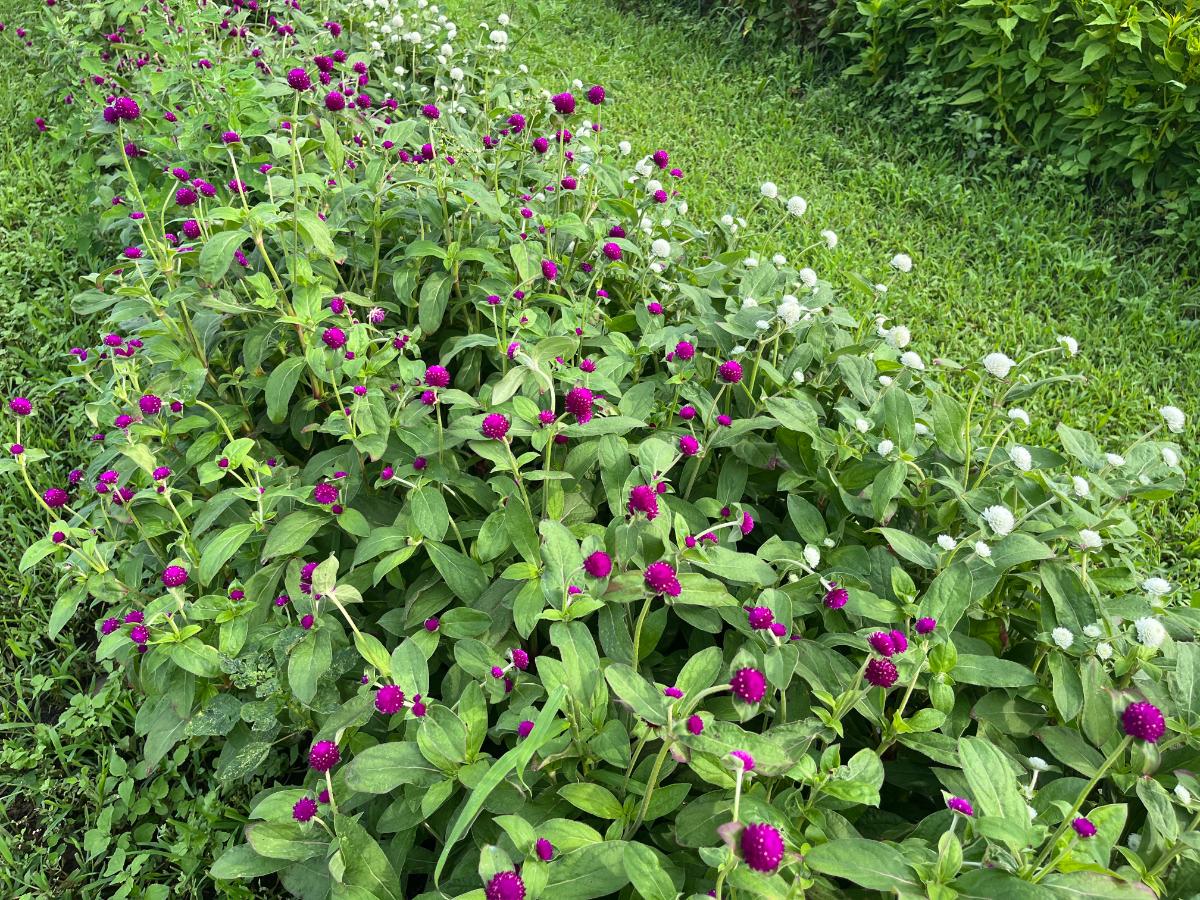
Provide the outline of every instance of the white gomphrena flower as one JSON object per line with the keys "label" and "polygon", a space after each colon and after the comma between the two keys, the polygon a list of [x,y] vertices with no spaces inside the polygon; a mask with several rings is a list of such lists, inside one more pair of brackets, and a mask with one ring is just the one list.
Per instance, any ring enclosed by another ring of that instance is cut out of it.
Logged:
{"label": "white gomphrena flower", "polygon": [[1177,407],[1168,405],[1160,408],[1159,412],[1165,423],[1169,431],[1173,433],[1181,433],[1184,429],[1186,421],[1185,414]]}
{"label": "white gomphrena flower", "polygon": [[1051,635],[1054,642],[1063,650],[1069,649],[1074,644],[1074,635],[1069,629],[1060,626],[1052,630]]}
{"label": "white gomphrena flower", "polygon": [[803,552],[805,560],[810,568],[815,568],[819,565],[821,558],[821,554],[819,548],[811,545],[806,545]]}
{"label": "white gomphrena flower", "polygon": [[870,422],[862,417],[855,420],[855,429],[861,433],[867,433],[872,427]]}
{"label": "white gomphrena flower", "polygon": [[1072,477],[1072,489],[1076,496],[1080,498],[1087,498],[1091,492],[1090,485],[1086,478],[1077,475]]}
{"label": "white gomphrena flower", "polygon": [[501,13],[498,17],[497,22],[502,26],[507,27],[510,23],[510,18],[507,14]]}
{"label": "white gomphrena flower", "polygon": [[755,257],[751,256],[746,258],[743,263],[746,268],[756,268],[759,264],[759,260]]}
{"label": "white gomphrena flower", "polygon": [[798,273],[801,282],[806,286],[810,288],[815,288],[818,282],[818,277],[813,269],[806,267],[801,269]]}
{"label": "white gomphrena flower", "polygon": [[778,188],[773,182],[767,181],[760,186],[760,193],[764,198],[773,200],[778,198]]}
{"label": "white gomphrena flower", "polygon": [[1189,805],[1192,800],[1192,796],[1187,788],[1180,782],[1173,790],[1176,796],[1183,805]]}
{"label": "white gomphrena flower", "polygon": [[465,76],[464,72],[461,68],[456,66],[451,68],[449,73],[451,80],[458,82],[463,80]]}
{"label": "white gomphrena flower", "polygon": [[651,251],[654,256],[661,258],[666,258],[670,256],[671,250],[671,244],[665,239],[660,238],[653,241],[651,247]]}
{"label": "white gomphrena flower", "polygon": [[634,167],[637,174],[643,177],[649,177],[653,171],[653,167],[649,158],[644,157],[636,163]]}
{"label": "white gomphrena flower", "polygon": [[730,229],[734,229],[736,226],[732,215],[726,214],[720,218],[721,224]]}
{"label": "white gomphrena flower", "polygon": [[508,41],[508,34],[503,30],[497,29],[490,32],[489,39],[494,46],[501,49],[507,47]]}
{"label": "white gomphrena flower", "polygon": [[1032,469],[1033,461],[1030,451],[1026,448],[1017,444],[1008,451],[1009,458],[1013,465],[1020,471],[1027,472]]}
{"label": "white gomphrena flower", "polygon": [[665,266],[662,262],[658,261],[654,261],[649,264],[650,269],[657,274],[662,274],[665,270]]}
{"label": "white gomphrena flower", "polygon": [[877,451],[880,456],[886,456],[894,450],[894,443],[888,439],[883,439],[877,446]]}
{"label": "white gomphrena flower", "polygon": [[735,345],[732,350],[732,354],[736,356],[740,355],[745,353],[747,349],[745,345]]}
{"label": "white gomphrena flower", "polygon": [[882,294],[886,294],[888,290],[888,286],[886,284],[876,283],[873,288],[877,293]]}
{"label": "white gomphrena flower", "polygon": [[648,193],[653,193],[661,189],[662,189],[662,183],[655,179],[650,179],[645,183],[645,188]]}
{"label": "white gomphrena flower", "polygon": [[785,295],[782,299],[777,309],[778,316],[784,321],[785,325],[789,327],[793,326],[799,322],[802,312],[802,308],[797,298],[793,295]]}
{"label": "white gomphrena flower", "polygon": [[1151,596],[1156,598],[1165,596],[1171,592],[1172,588],[1171,584],[1165,579],[1155,576],[1146,578],[1142,581],[1141,586],[1144,591]]}
{"label": "white gomphrena flower", "polygon": [[1097,638],[1101,636],[1103,632],[1099,624],[1094,623],[1088,625],[1083,628],[1083,634],[1090,638]]}
{"label": "white gomphrena flower", "polygon": [[903,352],[899,359],[900,363],[906,367],[918,370],[925,370],[925,365],[921,357],[916,352],[910,351]]}
{"label": "white gomphrena flower", "polygon": [[825,548],[830,549],[834,548],[836,544],[834,540],[830,537],[826,537],[822,543]]}
{"label": "white gomphrena flower", "polygon": [[1160,648],[1167,636],[1166,629],[1158,619],[1151,617],[1142,617],[1133,622],[1139,643],[1150,649]]}
{"label": "white gomphrena flower", "polygon": [[975,555],[982,559],[986,559],[992,557],[992,551],[989,545],[985,542],[981,540],[974,543],[973,548]]}
{"label": "white gomphrena flower", "polygon": [[878,377],[879,382],[884,388],[892,386],[893,380],[890,376],[883,375]]}
{"label": "white gomphrena flower", "polygon": [[911,339],[911,332],[906,326],[898,325],[887,331],[887,341],[889,345],[897,349],[902,349],[910,343]]}
{"label": "white gomphrena flower", "polygon": [[929,427],[920,421],[914,423],[914,430],[917,436],[927,436],[930,432]]}
{"label": "white gomphrena flower", "polygon": [[523,74],[528,74],[529,70],[527,64],[520,64],[517,69]]}
{"label": "white gomphrena flower", "polygon": [[756,328],[761,331],[767,331],[770,327],[770,323],[766,320],[756,320]]}
{"label": "white gomphrena flower", "polygon": [[1107,660],[1111,658],[1113,654],[1113,647],[1107,642],[1099,642],[1095,649],[1097,657],[1103,660]]}
{"label": "white gomphrena flower", "polygon": [[1001,379],[1006,378],[1012,369],[1017,363],[1005,354],[1000,352],[994,352],[987,355],[982,359],[982,363],[986,371],[993,376]]}
{"label": "white gomphrena flower", "polygon": [[804,383],[805,379],[805,373],[800,369],[796,369],[793,373],[792,377],[796,384],[800,384]]}
{"label": "white gomphrena flower", "polygon": [[803,216],[807,209],[807,202],[803,197],[797,196],[793,196],[788,199],[786,206],[788,214],[797,218]]}
{"label": "white gomphrena flower", "polygon": [[1008,417],[1010,420],[1022,423],[1026,427],[1030,425],[1030,418],[1027,412],[1021,408],[1014,408],[1008,412]]}
{"label": "white gomphrena flower", "polygon": [[627,141],[623,140],[618,143],[618,149],[621,154],[626,156],[630,154],[632,150],[632,145]]}
{"label": "white gomphrena flower", "polygon": [[820,236],[824,238],[827,248],[831,250],[836,248],[838,243],[838,235],[833,231],[829,229],[820,231]]}
{"label": "white gomphrena flower", "polygon": [[576,90],[582,90],[583,86],[583,82],[579,79],[574,79],[572,82],[572,87]]}
{"label": "white gomphrena flower", "polygon": [[957,546],[957,541],[949,535],[945,534],[942,534],[937,537],[937,543],[943,550],[948,551],[954,550]]}
{"label": "white gomphrena flower", "polygon": [[1011,533],[1015,526],[1015,518],[1012,512],[1005,505],[994,505],[986,508],[982,511],[982,517],[986,523],[996,535],[1003,537]]}
{"label": "white gomphrena flower", "polygon": [[787,264],[787,260],[785,256],[781,253],[777,253],[772,256],[772,262],[775,266],[781,267]]}
{"label": "white gomphrena flower", "polygon": [[1179,466],[1179,456],[1173,448],[1164,446],[1161,450],[1161,456],[1163,461],[1168,467],[1175,468]]}
{"label": "white gomphrena flower", "polygon": [[742,301],[742,309],[751,309],[758,308],[759,304],[756,298],[748,297]]}
{"label": "white gomphrena flower", "polygon": [[1043,758],[1035,756],[1027,757],[1027,761],[1030,769],[1036,772],[1042,772],[1047,771],[1049,767],[1047,762]]}
{"label": "white gomphrena flower", "polygon": [[1086,551],[1100,548],[1103,543],[1101,535],[1096,531],[1088,529],[1081,529],[1079,533],[1079,545],[1082,550]]}
{"label": "white gomphrena flower", "polygon": [[911,272],[913,265],[913,261],[909,255],[902,253],[898,253],[891,259],[890,264],[893,268],[900,272],[905,273]]}
{"label": "white gomphrena flower", "polygon": [[1118,468],[1124,466],[1126,463],[1126,459],[1118,453],[1105,453],[1106,462],[1110,465]]}
{"label": "white gomphrena flower", "polygon": [[1078,352],[1078,343],[1076,339],[1070,336],[1058,335],[1055,340],[1064,348],[1067,357],[1074,357]]}

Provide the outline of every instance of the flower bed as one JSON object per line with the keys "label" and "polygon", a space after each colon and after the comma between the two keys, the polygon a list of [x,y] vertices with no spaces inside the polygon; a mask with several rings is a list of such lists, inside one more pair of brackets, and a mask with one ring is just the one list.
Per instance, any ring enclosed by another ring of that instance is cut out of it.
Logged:
{"label": "flower bed", "polygon": [[[176,748],[212,755],[217,783],[266,785],[249,807],[244,841],[212,864],[217,882],[274,877],[295,896],[675,897],[680,893],[778,897],[830,891],[1139,895],[1138,882],[1162,892],[1195,822],[1196,645],[1196,616],[1144,562],[1131,508],[1164,500],[1183,483],[1175,406],[1131,446],[1112,448],[1064,424],[1059,450],[1022,444],[1025,399],[1063,379],[1077,342],[959,364],[914,347],[904,324],[846,309],[817,271],[838,237],[814,222],[809,243],[762,259],[740,248],[743,234],[817,214],[769,181],[751,208],[707,224],[688,220],[686,174],[668,148],[636,147],[603,126],[611,97],[600,84],[540,84],[509,61],[522,36],[506,17],[467,37],[435,5],[376,2],[324,15],[252,1],[229,8],[82,4],[50,12],[60,38],[103,43],[78,90],[79,136],[107,173],[96,192],[123,250],[74,302],[107,324],[94,345],[73,351],[95,432],[68,475],[19,441],[32,404],[13,397],[14,454],[4,467],[27,484],[48,515],[47,535],[20,562],[58,572],[54,632],[76,615],[97,619],[98,655],[144,694],[136,725],[150,771]],[[901,253],[860,285],[863,306],[895,310],[920,264]]]}

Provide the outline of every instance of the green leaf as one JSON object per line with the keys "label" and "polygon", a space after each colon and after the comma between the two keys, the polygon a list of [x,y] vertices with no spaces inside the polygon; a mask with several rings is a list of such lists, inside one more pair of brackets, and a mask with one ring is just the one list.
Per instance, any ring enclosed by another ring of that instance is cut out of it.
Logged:
{"label": "green leaf", "polygon": [[901,558],[927,569],[934,569],[938,567],[939,554],[926,542],[905,532],[896,529],[880,527],[875,530],[882,534],[889,545]]}
{"label": "green leaf", "polygon": [[1086,742],[1079,732],[1072,728],[1064,726],[1046,726],[1036,731],[1036,736],[1047,748],[1052,756],[1061,763],[1077,770],[1090,777],[1098,771],[1103,762],[1102,754]]}
{"label": "green leaf", "polygon": [[307,830],[297,823],[278,823],[264,822],[249,825],[246,829],[247,840],[256,853],[261,856],[276,859],[299,861],[323,855],[328,847],[324,831]]}
{"label": "green leaf", "polygon": [[414,523],[422,536],[433,541],[442,541],[449,526],[449,511],[441,492],[435,488],[425,486],[411,492],[409,496],[410,509]]}
{"label": "green leaf", "polygon": [[262,557],[264,561],[277,556],[292,554],[302,548],[320,529],[323,524],[328,521],[328,516],[308,510],[298,510],[291,513],[273,527],[267,538]]}
{"label": "green leaf", "polygon": [[1059,626],[1067,628],[1077,635],[1085,626],[1093,624],[1098,618],[1093,602],[1073,567],[1066,564],[1054,562],[1043,562],[1038,571],[1042,584],[1052,601],[1055,623]]}
{"label": "green leaf", "polygon": [[488,586],[488,579],[481,566],[471,558],[443,544],[427,540],[424,545],[436,568],[455,595],[469,604],[477,600]]}
{"label": "green leaf", "polygon": [[275,367],[268,379],[265,391],[267,403],[267,414],[270,421],[277,424],[282,422],[286,419],[291,407],[293,395],[297,384],[306,365],[304,356],[296,356],[286,359]]}
{"label": "green leaf", "polygon": [[559,789],[559,795],[576,807],[595,816],[606,819],[619,819],[623,813],[622,805],[612,793],[598,784],[582,782],[565,785]]}
{"label": "green leaf", "polygon": [[609,686],[619,699],[631,708],[635,714],[651,724],[662,725],[667,722],[667,710],[664,696],[632,668],[622,663],[612,663],[605,669],[604,674]]}
{"label": "green leaf", "polygon": [[290,651],[288,665],[288,682],[294,695],[303,703],[308,704],[315,695],[319,678],[329,669],[332,661],[332,651],[330,641],[324,629],[309,631]]}
{"label": "green leaf", "polygon": [[988,740],[976,736],[959,740],[959,754],[964,774],[971,789],[971,796],[983,815],[1005,819],[1016,836],[1010,846],[1014,853],[1019,853],[1030,842],[1028,813],[1008,758]]}
{"label": "green leaf", "polygon": [[903,486],[908,471],[907,466],[903,461],[897,460],[879,472],[873,482],[871,493],[872,512],[877,521],[882,521],[885,517],[888,505],[896,498]]}
{"label": "green leaf", "polygon": [[810,868],[828,875],[845,879],[868,889],[890,892],[898,892],[918,896],[924,893],[922,886],[903,856],[893,845],[859,838],[843,838],[813,847],[805,857],[805,862]]}
{"label": "green leaf", "polygon": [[535,720],[533,729],[528,737],[509,750],[489,768],[486,774],[473,789],[449,828],[434,872],[435,884],[439,883],[440,876],[454,846],[467,831],[489,795],[514,770],[522,772],[534,755],[543,745],[568,727],[566,721],[559,721],[555,728],[554,720],[566,695],[566,686],[560,685],[552,691]]}
{"label": "green leaf", "polygon": [[721,578],[738,583],[765,586],[774,584],[777,579],[777,575],[770,565],[752,554],[736,552],[723,547],[714,547],[705,551],[702,556],[689,557],[693,564]]}
{"label": "green leaf", "polygon": [[1036,684],[1036,678],[1027,667],[1014,661],[987,656],[968,654],[959,654],[952,674],[956,682],[989,687],[1021,687]]}
{"label": "green leaf", "polygon": [[250,845],[245,844],[232,847],[224,852],[209,869],[209,876],[214,879],[225,880],[252,878],[273,874],[286,866],[289,861],[282,859],[273,859],[258,855]]}
{"label": "green leaf", "polygon": [[455,713],[445,706],[430,705],[417,730],[417,743],[423,755],[432,763],[444,770],[450,770],[465,762],[467,734],[465,726]]}
{"label": "green leaf", "polygon": [[214,678],[221,673],[220,657],[216,649],[204,643],[198,637],[191,637],[183,641],[166,645],[170,658],[180,667],[193,674],[203,678]]}
{"label": "green leaf", "polygon": [[663,866],[659,854],[646,845],[628,841],[625,847],[623,858],[624,870],[637,895],[644,900],[675,900],[679,893]]}
{"label": "green leaf", "polygon": [[452,283],[448,273],[436,272],[428,276],[421,288],[418,319],[421,329],[427,334],[431,334],[439,328],[448,303]]}
{"label": "green leaf", "polygon": [[410,637],[396,647],[391,656],[390,665],[392,681],[409,696],[429,693],[429,674],[427,657],[418,644]]}
{"label": "green leaf", "polygon": [[346,884],[363,888],[376,900],[403,900],[397,875],[384,852],[363,826],[351,818],[340,814],[335,816],[334,823],[343,862],[345,866],[341,881]]}
{"label": "green leaf", "polygon": [[556,858],[549,868],[550,876],[542,896],[550,900],[590,900],[614,895],[629,882],[624,863],[627,844],[623,841],[607,841],[588,845]]}
{"label": "green leaf", "polygon": [[254,531],[256,527],[248,522],[230,526],[208,541],[202,551],[198,572],[199,582],[204,585],[210,584],[229,559],[235,554]]}
{"label": "green leaf", "polygon": [[214,285],[224,276],[232,262],[234,253],[249,236],[246,232],[239,230],[221,232],[211,235],[201,250],[198,265],[198,275],[204,281]]}
{"label": "green leaf", "polygon": [[343,770],[342,775],[348,787],[354,790],[372,794],[385,794],[402,785],[411,784],[427,787],[443,779],[442,773],[425,758],[416,744],[410,741],[396,741],[374,746],[358,752]]}

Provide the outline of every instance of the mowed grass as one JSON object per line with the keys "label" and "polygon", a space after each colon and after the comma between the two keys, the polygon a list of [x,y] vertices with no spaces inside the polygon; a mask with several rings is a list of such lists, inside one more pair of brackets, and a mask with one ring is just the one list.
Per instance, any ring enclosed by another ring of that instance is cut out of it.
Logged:
{"label": "mowed grass", "polygon": [[[883,313],[908,326],[921,356],[969,360],[998,349],[1015,358],[1054,344],[1057,335],[1074,335],[1082,350],[1068,365],[1085,378],[1081,384],[1052,386],[1025,404],[1036,424],[1022,442],[1058,446],[1052,428],[1060,421],[1093,431],[1116,453],[1159,420],[1156,409],[1169,402],[1189,412],[1188,433],[1178,436],[1187,464],[1200,393],[1200,324],[1186,318],[1200,306],[1200,288],[1191,273],[1200,265],[1200,251],[1150,237],[1119,202],[1106,207],[1053,177],[1019,173],[996,155],[969,155],[947,131],[932,132],[903,109],[884,106],[798,49],[738,40],[722,22],[658,4],[617,6],[610,0],[545,0],[516,7],[510,33],[525,36],[510,53],[509,65],[527,64],[548,90],[565,90],[573,79],[603,83],[609,94],[602,121],[643,154],[665,147],[686,175],[679,186],[697,222],[752,207],[765,180],[777,183],[782,198],[798,193],[810,202],[804,218],[765,235],[781,217],[760,213],[751,223],[755,250],[783,253],[846,291],[845,302],[863,313]],[[1194,486],[1171,504],[1138,511],[1165,570],[1194,587],[1200,584],[1200,510]],[[877,282],[889,276],[888,260],[899,251],[914,258],[914,272],[896,279],[882,301],[850,288],[854,272]],[[462,28],[496,27],[494,3],[451,4]],[[840,235],[839,248],[795,256],[827,227]]]}

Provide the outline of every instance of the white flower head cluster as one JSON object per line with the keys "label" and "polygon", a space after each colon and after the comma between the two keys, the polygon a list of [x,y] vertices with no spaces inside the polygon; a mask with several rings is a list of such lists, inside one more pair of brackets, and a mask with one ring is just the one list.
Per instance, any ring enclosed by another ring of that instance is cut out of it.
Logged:
{"label": "white flower head cluster", "polygon": [[1004,537],[1011,533],[1015,527],[1015,518],[1012,512],[1005,505],[994,505],[986,508],[982,511],[982,517],[988,526],[997,536]]}
{"label": "white flower head cluster", "polygon": [[976,556],[982,559],[986,559],[991,557],[992,551],[989,545],[985,542],[981,540],[975,542],[973,549]]}
{"label": "white flower head cluster", "polygon": [[1000,352],[994,352],[987,355],[982,359],[982,363],[986,371],[993,376],[1000,379],[1006,378],[1012,369],[1017,363],[1005,354]]}
{"label": "white flower head cluster", "polygon": [[1186,416],[1181,410],[1174,406],[1167,405],[1160,408],[1159,412],[1165,423],[1169,431],[1173,433],[1181,433],[1184,429],[1186,422]]}
{"label": "white flower head cluster", "polygon": [[1105,453],[1106,462],[1112,467],[1119,468],[1126,464],[1126,459],[1118,453]]}
{"label": "white flower head cluster", "polygon": [[1047,771],[1049,767],[1047,763],[1042,757],[1032,756],[1027,758],[1028,765],[1031,770],[1037,772],[1043,772]]}
{"label": "white flower head cluster", "polygon": [[898,253],[891,259],[890,264],[892,268],[902,273],[910,273],[913,267],[913,260],[909,255],[902,253]]}
{"label": "white flower head cluster", "polygon": [[1068,357],[1074,357],[1078,352],[1078,343],[1075,337],[1060,335],[1056,337],[1056,341],[1063,347],[1065,352]]}
{"label": "white flower head cluster", "polygon": [[1179,457],[1176,451],[1172,448],[1168,446],[1161,447],[1161,457],[1165,465],[1171,468],[1175,468],[1179,466]]}
{"label": "white flower head cluster", "polygon": [[671,247],[670,242],[662,238],[653,241],[651,245],[651,252],[653,256],[664,259],[669,257],[671,253]]}
{"label": "white flower head cluster", "polygon": [[1113,648],[1111,644],[1107,642],[1101,642],[1097,644],[1095,649],[1097,657],[1105,661],[1110,659],[1113,654]]}
{"label": "white flower head cluster", "polygon": [[1019,471],[1026,472],[1031,471],[1033,464],[1032,455],[1028,449],[1020,445],[1015,445],[1010,449],[1008,454],[1011,462]]}
{"label": "white flower head cluster", "polygon": [[826,229],[821,231],[820,235],[825,241],[827,248],[831,250],[835,249],[838,244],[838,236],[834,231]]}
{"label": "white flower head cluster", "polygon": [[949,535],[945,534],[942,534],[937,537],[937,543],[943,550],[948,551],[954,550],[957,546],[957,541]]}
{"label": "white flower head cluster", "polygon": [[1142,581],[1141,586],[1144,591],[1153,598],[1160,598],[1170,593],[1172,589],[1171,584],[1165,579],[1155,576],[1146,578]]}
{"label": "white flower head cluster", "polygon": [[1179,801],[1186,806],[1192,802],[1192,796],[1187,788],[1182,783],[1178,783],[1173,791]]}
{"label": "white flower head cluster", "polygon": [[884,438],[877,446],[877,451],[880,456],[888,456],[894,449],[894,443],[890,440]]}
{"label": "white flower head cluster", "polygon": [[810,268],[806,267],[799,270],[798,275],[801,282],[808,288],[813,289],[817,286],[818,281],[818,277],[815,271]]}
{"label": "white flower head cluster", "polygon": [[1099,638],[1103,633],[1102,629],[1098,623],[1094,623],[1084,626],[1083,631],[1084,635],[1090,638]]}
{"label": "white flower head cluster", "polygon": [[773,182],[767,181],[760,186],[760,192],[763,198],[774,200],[778,198],[779,195],[778,188]]}
{"label": "white flower head cluster", "polygon": [[903,325],[897,325],[886,332],[886,338],[889,345],[897,349],[902,349],[910,343],[911,339],[911,334],[910,329]]}
{"label": "white flower head cluster", "polygon": [[783,321],[787,327],[792,327],[798,323],[803,312],[803,308],[799,302],[798,298],[793,295],[788,294],[783,297],[777,308],[777,314]]}
{"label": "white flower head cluster", "polygon": [[1142,617],[1133,622],[1139,643],[1150,649],[1159,649],[1167,637],[1167,631],[1158,619],[1151,617]]}
{"label": "white flower head cluster", "polygon": [[864,418],[859,418],[855,420],[855,429],[861,433],[865,433],[869,432],[872,426],[871,422]]}
{"label": "white flower head cluster", "polygon": [[805,560],[809,567],[814,569],[820,564],[821,556],[820,549],[812,545],[806,545],[803,551]]}
{"label": "white flower head cluster", "polygon": [[1090,484],[1086,478],[1077,475],[1072,477],[1072,489],[1076,496],[1080,498],[1086,498],[1090,496],[1091,491]]}
{"label": "white flower head cluster", "polygon": [[803,197],[797,196],[793,196],[787,200],[786,206],[788,214],[794,217],[798,218],[804,215],[807,209],[807,202]]}
{"label": "white flower head cluster", "polygon": [[1074,642],[1074,635],[1069,629],[1060,626],[1055,628],[1051,633],[1051,637],[1057,646],[1064,650],[1070,649]]}
{"label": "white flower head cluster", "polygon": [[920,355],[912,351],[906,351],[900,355],[899,361],[903,366],[917,370],[925,370],[925,365]]}
{"label": "white flower head cluster", "polygon": [[1021,408],[1014,408],[1008,412],[1008,418],[1014,422],[1018,422],[1027,427],[1030,425],[1030,418],[1027,412]]}
{"label": "white flower head cluster", "polygon": [[1096,531],[1088,529],[1081,529],[1079,533],[1079,545],[1081,549],[1085,551],[1099,549],[1103,543],[1101,535]]}
{"label": "white flower head cluster", "polygon": [[787,258],[781,253],[777,253],[772,256],[772,263],[778,267],[784,267],[787,263]]}

